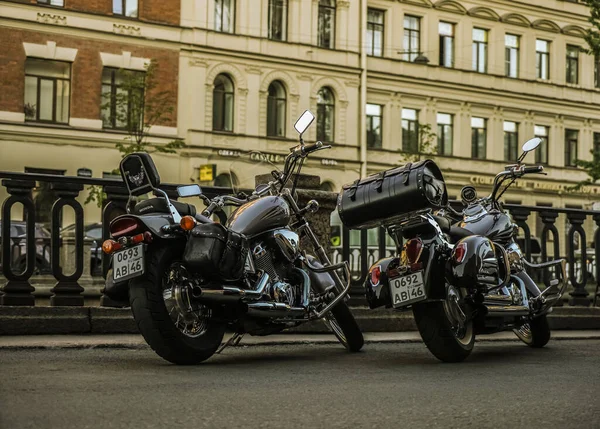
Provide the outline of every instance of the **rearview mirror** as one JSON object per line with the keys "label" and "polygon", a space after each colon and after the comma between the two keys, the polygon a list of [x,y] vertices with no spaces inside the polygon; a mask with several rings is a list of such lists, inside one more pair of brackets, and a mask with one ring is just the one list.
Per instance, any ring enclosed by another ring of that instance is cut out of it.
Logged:
{"label": "rearview mirror", "polygon": [[294,127],[299,134],[302,135],[315,119],[314,115],[308,110],[306,110],[300,117],[296,122],[294,125]]}
{"label": "rearview mirror", "polygon": [[541,138],[537,137],[536,137],[529,140],[523,144],[522,149],[525,152],[529,152],[534,150],[541,144],[542,140]]}
{"label": "rearview mirror", "polygon": [[199,185],[195,184],[179,186],[178,185],[177,190],[179,197],[185,197],[198,196],[202,194],[202,191]]}

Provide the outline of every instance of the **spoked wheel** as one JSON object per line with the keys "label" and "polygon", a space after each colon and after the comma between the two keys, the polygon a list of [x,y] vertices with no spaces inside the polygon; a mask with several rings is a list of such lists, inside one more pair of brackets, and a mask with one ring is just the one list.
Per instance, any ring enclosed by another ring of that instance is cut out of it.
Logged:
{"label": "spoked wheel", "polygon": [[357,323],[345,302],[340,302],[323,318],[326,325],[334,334],[345,348],[351,352],[358,352],[364,344],[364,339],[362,333],[359,328]]}
{"label": "spoked wheel", "polygon": [[413,312],[421,337],[432,354],[440,360],[446,362],[460,362],[467,358],[473,349],[475,338],[470,307],[464,303],[465,290],[447,284],[446,289],[446,301],[422,303],[413,305]]}
{"label": "spoked wheel", "polygon": [[518,328],[513,330],[519,339],[529,346],[535,348],[540,348],[545,346],[549,342],[551,335],[550,327],[547,320],[547,316],[543,315],[533,319],[529,319]]}
{"label": "spoked wheel", "polygon": [[169,362],[185,365],[200,363],[213,355],[221,343],[224,335],[225,325],[214,321],[212,312],[208,308],[195,304],[191,299],[190,292],[183,280],[180,264],[176,262],[178,251],[172,247],[157,246],[149,249],[146,258],[146,275],[130,280],[130,302],[134,317],[140,331],[146,341],[157,354]]}

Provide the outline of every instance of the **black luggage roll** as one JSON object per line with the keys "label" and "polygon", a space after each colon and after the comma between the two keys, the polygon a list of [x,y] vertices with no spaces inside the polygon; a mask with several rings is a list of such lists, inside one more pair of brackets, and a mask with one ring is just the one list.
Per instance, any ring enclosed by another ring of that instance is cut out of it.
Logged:
{"label": "black luggage roll", "polygon": [[448,198],[446,187],[441,171],[433,160],[424,160],[414,163],[409,163],[403,166],[381,172],[343,187],[338,197],[337,207],[341,220],[346,227],[353,229],[364,229],[382,225],[391,224],[408,213],[429,208],[441,208],[447,204]]}

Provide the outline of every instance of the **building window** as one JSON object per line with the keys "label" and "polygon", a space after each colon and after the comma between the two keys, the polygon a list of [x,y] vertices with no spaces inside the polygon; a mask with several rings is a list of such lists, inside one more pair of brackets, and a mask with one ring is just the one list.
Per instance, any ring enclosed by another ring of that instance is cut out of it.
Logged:
{"label": "building window", "polygon": [[600,88],[600,56],[596,56],[594,60],[594,85],[596,88]]}
{"label": "building window", "polygon": [[487,73],[487,54],[488,30],[475,28],[473,30],[472,62],[472,70],[482,73]]}
{"label": "building window", "polygon": [[384,12],[382,11],[369,8],[367,16],[367,32],[366,36],[367,46],[367,55],[381,57],[383,50],[384,28]]}
{"label": "building window", "polygon": [[323,87],[318,91],[317,108],[317,140],[330,143],[334,141],[334,128],[335,106],[335,99],[332,90],[327,87]]}
{"label": "building window", "polygon": [[235,0],[215,0],[215,30],[219,32],[225,32],[232,33],[234,32],[235,12]]}
{"label": "building window", "polygon": [[37,3],[39,4],[50,5],[50,6],[63,7],[64,5],[64,0],[38,0]]}
{"label": "building window", "polygon": [[404,30],[403,53],[403,59],[407,61],[414,61],[420,53],[420,17],[405,15],[404,20]]}
{"label": "building window", "polygon": [[123,129],[133,130],[138,129],[143,115],[142,108],[144,101],[144,86],[145,72],[124,70],[120,70],[112,68],[104,68],[102,75],[102,119],[104,128]]}
{"label": "building window", "polygon": [[213,130],[218,131],[222,131],[233,132],[234,99],[234,86],[230,77],[225,74],[220,74],[215,78],[213,92]]}
{"label": "building window", "polygon": [[269,39],[283,41],[287,40],[287,11],[288,5],[287,0],[269,0],[269,16],[268,20],[269,26]]}
{"label": "building window", "polygon": [[550,42],[538,39],[536,42],[536,74],[537,78],[546,80],[549,79],[549,56]]}
{"label": "building window", "polygon": [[451,156],[453,147],[453,115],[444,113],[438,113],[437,116],[438,137],[438,141],[437,154]]}
{"label": "building window", "polygon": [[418,136],[419,132],[418,111],[414,109],[402,109],[402,149],[404,152],[415,153],[419,153],[419,141]]}
{"label": "building window", "polygon": [[133,18],[138,18],[138,0],[113,0],[113,15],[120,15]]}
{"label": "building window", "polygon": [[367,133],[367,147],[371,149],[382,149],[382,112],[383,108],[381,105],[371,104],[367,104],[366,107]]}
{"label": "building window", "polygon": [[483,118],[471,117],[472,139],[472,158],[477,159],[485,159],[486,155],[486,149],[487,131],[486,133],[487,120]]}
{"label": "building window", "polygon": [[580,48],[577,46],[567,45],[566,62],[566,82],[572,84],[578,84],[579,70],[579,54]]}
{"label": "building window", "polygon": [[70,86],[70,79],[71,63],[29,58],[27,58],[25,65],[25,86],[24,107],[25,119],[32,121],[60,123],[69,123]]}
{"label": "building window", "polygon": [[270,84],[268,89],[267,112],[267,136],[281,137],[285,136],[286,126],[286,92],[282,83],[278,81],[275,81]]}
{"label": "building window", "polygon": [[549,137],[549,126],[534,125],[534,136],[542,139],[541,144],[535,152],[535,162],[539,164],[548,164],[548,159]]}
{"label": "building window", "polygon": [[516,161],[519,155],[518,146],[518,125],[516,122],[504,121],[503,127],[504,131],[504,159],[507,161]]}
{"label": "building window", "polygon": [[594,132],[593,135],[593,148],[594,156],[595,158],[600,157],[600,132]]}
{"label": "building window", "polygon": [[565,166],[575,167],[578,156],[578,130],[573,130],[565,129]]}
{"label": "building window", "polygon": [[318,19],[318,46],[324,48],[333,49],[335,46],[335,34],[336,12],[336,0],[319,0]]}
{"label": "building window", "polygon": [[454,25],[450,23],[443,22],[439,22],[439,65],[446,67],[454,67]]}
{"label": "building window", "polygon": [[518,78],[519,72],[519,45],[520,39],[518,35],[505,34],[505,60],[506,64],[505,69],[505,76],[512,78]]}

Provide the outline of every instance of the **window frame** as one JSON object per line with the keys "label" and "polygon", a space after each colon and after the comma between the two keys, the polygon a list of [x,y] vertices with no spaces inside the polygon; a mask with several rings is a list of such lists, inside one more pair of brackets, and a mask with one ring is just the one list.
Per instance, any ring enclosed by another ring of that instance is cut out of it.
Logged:
{"label": "window frame", "polygon": [[[213,118],[212,130],[214,131],[226,133],[233,133],[235,128],[235,84],[232,78],[226,73],[219,73],[213,82],[213,89],[212,110]],[[222,125],[221,129],[215,126],[216,119],[215,110],[215,92],[220,92],[222,97],[221,102],[222,110],[220,116]],[[215,83],[221,75],[230,81],[232,87],[231,91],[223,90],[224,91],[217,90],[214,81]],[[231,96],[231,129],[227,129],[225,117],[227,117],[226,113],[227,106],[226,97],[229,93]]]}
{"label": "window frame", "polygon": [[[566,83],[570,84],[579,85],[579,54],[581,49],[579,46],[567,44],[566,47],[566,60],[565,79]],[[575,51],[575,56],[569,55]],[[575,81],[571,81],[572,78]]]}
{"label": "window frame", "polygon": [[[514,162],[518,160],[519,154],[519,123],[515,121],[503,121],[503,127],[504,149],[504,160],[508,162]],[[506,131],[507,124],[513,124],[515,131]]]}
{"label": "window frame", "polygon": [[[67,61],[48,60],[48,59],[33,57],[27,57],[25,62],[24,75],[24,87],[23,96],[24,104],[25,106],[26,83],[27,77],[31,77],[36,78],[36,106],[35,119],[27,119],[27,115],[25,115],[25,122],[32,122],[50,124],[68,125],[70,120],[70,113],[72,89],[71,79],[72,77],[72,63]],[[49,62],[67,64],[68,66],[69,78],[64,78],[32,74],[33,73],[27,73],[27,59]],[[52,81],[52,120],[48,120],[40,119],[40,101],[41,95],[40,90],[41,86],[39,81],[43,80]],[[69,91],[67,111],[67,118],[66,122],[61,122],[56,120],[57,104],[57,80],[63,81],[67,81],[69,86]]]}
{"label": "window frame", "polygon": [[[288,39],[288,29],[289,7],[289,0],[269,0],[268,5],[268,39],[276,41],[286,42]],[[273,11],[274,7],[278,6],[280,3],[281,7],[281,20],[283,24],[281,31],[281,38],[275,37],[274,32],[274,28],[273,21],[274,15]]]}
{"label": "window frame", "polygon": [[[550,78],[550,50],[551,42],[547,40],[541,39],[536,39],[536,79],[549,80]],[[546,42],[547,51],[539,51],[537,47],[537,41]],[[542,66],[542,62],[545,66],[546,72],[546,77],[542,76],[543,67]]]}
{"label": "window frame", "polygon": [[[454,68],[455,62],[455,25],[456,24],[444,21],[438,21],[439,57],[439,65],[443,67],[450,68]],[[442,35],[440,31],[440,24],[445,24],[450,25],[452,31],[452,35]],[[446,40],[450,40],[450,65],[446,64],[445,57],[447,56],[446,47]]]}
{"label": "window frame", "polygon": [[[534,125],[534,136],[542,139],[539,149],[535,151],[535,162],[539,164],[548,165],[549,163],[548,156],[549,144],[550,126],[544,125]],[[538,128],[543,128],[545,129],[544,133],[539,133],[536,129]]]}
{"label": "window frame", "polygon": [[[577,160],[578,158],[578,148],[579,134],[579,130],[571,129],[565,129],[565,156],[564,163],[565,167],[577,167],[576,163],[571,163],[571,159],[573,158],[573,154],[575,155],[574,159]],[[575,139],[569,139],[569,133],[573,133],[575,135]]]}
{"label": "window frame", "polygon": [[[410,108],[402,108],[401,115],[402,137],[402,151],[406,153],[418,154],[420,152],[419,137],[419,128],[420,130],[419,121],[419,110]],[[415,120],[404,117],[404,111],[415,111]],[[411,139],[405,137],[411,136],[415,136]]]}
{"label": "window frame", "polygon": [[[131,99],[132,95],[128,93],[127,120],[127,124],[124,126],[116,126],[116,96],[117,90],[121,87],[116,81],[117,75],[122,70],[114,67],[103,67],[103,74],[105,70],[111,70],[110,95],[110,112],[109,119],[112,125],[107,127],[102,119],[102,129],[123,130],[130,130],[132,126],[131,120],[132,121],[131,115],[132,111]],[[140,75],[144,75],[144,83],[146,73],[142,71],[132,70],[125,70],[131,73],[139,73]],[[141,91],[143,98],[145,89],[145,85],[137,89]],[[144,113],[142,110],[140,120],[143,125]],[[101,86],[109,85],[105,83],[101,77]],[[101,110],[101,116],[102,114],[102,108]]]}
{"label": "window frame", "polygon": [[[472,50],[473,56],[472,61],[473,71],[480,73],[488,73],[488,56],[489,30],[487,29],[477,27],[473,27],[472,36]],[[485,36],[485,41],[479,41],[475,40],[475,31],[483,31]],[[480,67],[481,59],[481,54],[483,54],[483,72]],[[483,49],[483,52],[480,50]]]}
{"label": "window frame", "polygon": [[[319,0],[318,7],[318,17],[317,40],[317,46],[326,49],[335,49],[336,43],[336,35],[337,13],[337,0],[330,0],[333,2],[333,6],[328,4],[326,5],[321,3],[324,0]],[[326,46],[323,44],[322,33],[323,29],[321,27],[322,23],[321,16],[326,12],[332,13],[332,24],[330,28],[330,46]]]}
{"label": "window frame", "polygon": [[[214,30],[221,33],[235,34],[236,14],[236,0],[214,0],[215,27]],[[230,28],[229,30],[223,30],[223,24],[224,20],[223,7],[225,1],[229,2],[230,14],[229,24]],[[217,26],[217,9],[218,5],[221,5],[221,11],[220,18],[221,16],[220,25],[220,30]]]}
{"label": "window frame", "polygon": [[[335,111],[336,99],[334,91],[329,86],[324,86],[319,89],[318,94],[324,90],[328,91],[331,97],[331,102],[325,102],[323,103],[319,102],[319,94],[317,97],[317,139],[325,143],[333,143],[335,138]],[[331,136],[325,135],[326,132],[325,127],[327,115],[331,115]]]}
{"label": "window frame", "polygon": [[[366,109],[367,133],[367,149],[379,150],[383,148],[383,112],[384,106],[379,104],[371,103],[367,103]],[[379,121],[379,126],[378,145],[374,145],[369,143],[369,131],[373,131],[373,119],[378,117]],[[369,106],[377,106],[379,109],[379,115],[370,115],[367,111]]]}
{"label": "window frame", "polygon": [[[269,85],[267,92],[267,128],[266,133],[267,137],[281,138],[286,136],[287,98],[287,92],[284,84],[278,80],[274,80]],[[273,85],[278,85],[283,93],[283,97],[270,95],[270,90]],[[275,110],[276,114],[274,118],[270,115],[271,109],[270,107],[273,102],[275,103]],[[282,129],[281,135],[276,130],[275,133],[271,133],[272,128],[278,129],[281,121]],[[279,110],[280,104],[283,104],[283,117],[279,119]]]}
{"label": "window frame", "polygon": [[[127,2],[130,1],[130,0],[112,0],[112,12],[114,16],[116,16],[131,19],[139,19],[139,0],[131,0],[136,2],[136,15],[134,16],[127,15]],[[122,12],[121,13],[115,12],[115,2],[120,2],[121,4],[121,8]]]}
{"label": "window frame", "polygon": [[[418,16],[405,14],[403,22],[403,52],[402,56],[404,61],[413,62],[421,53],[421,17]],[[414,19],[417,24],[417,29],[413,29],[407,26],[406,19]],[[416,34],[417,46],[416,53],[412,46],[415,33]],[[408,43],[408,49],[406,48]]]}
{"label": "window frame", "polygon": [[[454,115],[449,113],[439,112],[436,114],[437,130],[437,154],[444,156],[453,156],[453,151]],[[449,124],[440,123],[439,115],[446,115],[451,119]],[[446,136],[449,136],[449,151],[445,150],[446,148]]]}
{"label": "window frame", "polygon": [[[385,42],[385,15],[386,11],[374,8],[368,8],[367,17],[367,35],[370,31],[371,35],[371,44],[366,47],[368,56],[379,57],[383,57]],[[375,39],[374,34],[381,32],[381,45],[379,49],[380,52],[378,56],[375,51]],[[373,21],[369,21],[369,12],[376,13],[380,14],[382,23],[378,23]]]}
{"label": "window frame", "polygon": [[[505,33],[505,76],[511,78],[519,78],[520,66],[520,42],[521,36],[514,34],[509,33]],[[516,37],[516,47],[508,46],[506,40],[507,36]],[[512,66],[512,61],[513,55],[516,63],[515,66],[515,73],[514,77],[511,73]]]}
{"label": "window frame", "polygon": [[[487,129],[488,119],[481,117],[471,117],[471,154],[473,159],[486,159],[487,153]],[[479,119],[483,120],[483,127],[477,127],[473,126],[473,119]],[[483,141],[483,143],[479,142],[481,136]],[[481,151],[484,153],[480,153],[480,146],[482,146]],[[482,133],[479,133],[479,130],[482,130]]]}
{"label": "window frame", "polygon": [[[58,8],[64,8],[64,4],[65,0],[37,0],[37,4],[40,5]],[[53,1],[61,1],[62,4],[58,5],[52,4]]]}

